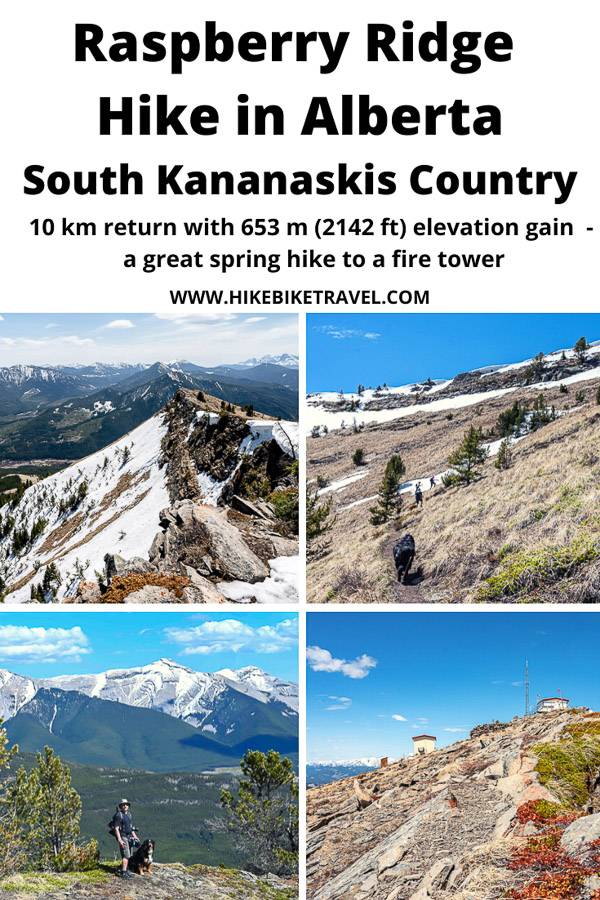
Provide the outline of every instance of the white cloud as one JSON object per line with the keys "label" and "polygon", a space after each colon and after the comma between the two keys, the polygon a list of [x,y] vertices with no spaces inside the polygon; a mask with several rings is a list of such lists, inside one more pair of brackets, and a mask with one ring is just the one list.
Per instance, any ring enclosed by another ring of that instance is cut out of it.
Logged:
{"label": "white cloud", "polygon": [[84,656],[92,652],[87,635],[78,626],[68,629],[18,626],[14,625],[0,626],[0,660],[24,662],[43,662],[52,663],[62,660],[77,662]]}
{"label": "white cloud", "polygon": [[244,324],[254,324],[265,320],[267,316],[252,316],[244,320]]}
{"label": "white cloud", "polygon": [[443,729],[443,731],[449,733],[465,733],[466,729],[465,728],[455,727],[447,727]]}
{"label": "white cloud", "polygon": [[356,679],[361,679],[366,677],[371,669],[377,665],[377,660],[365,654],[361,655],[352,661],[334,658],[330,652],[317,646],[307,648],[307,657],[310,668],[315,671],[328,672],[338,672],[349,678]]}
{"label": "white cloud", "polygon": [[330,711],[347,710],[352,704],[351,698],[333,696],[329,696],[327,699],[332,702],[332,705],[326,707],[325,710]]}
{"label": "white cloud", "polygon": [[368,340],[376,340],[382,337],[380,333],[358,329],[343,329],[328,325],[322,325],[316,329],[336,340],[345,340],[353,338],[362,338]]}
{"label": "white cloud", "polygon": [[417,723],[422,724],[429,724],[429,719],[425,717],[417,717],[416,719]]}
{"label": "white cloud", "polygon": [[14,346],[16,342],[12,339],[8,338],[0,338],[0,344],[6,346]]}
{"label": "white cloud", "polygon": [[252,627],[236,619],[210,620],[191,628],[166,628],[164,633],[168,640],[183,646],[182,655],[208,655],[213,653],[251,651],[261,654],[271,654],[294,649],[297,645],[298,619],[294,618],[271,625]]}
{"label": "white cloud", "polygon": [[131,329],[135,327],[133,322],[129,319],[115,319],[108,323],[103,327],[106,329],[114,329],[118,330],[123,329]]}
{"label": "white cloud", "polygon": [[393,713],[392,718],[393,719],[400,722],[406,722],[407,720],[405,717],[399,714],[394,714]]}
{"label": "white cloud", "polygon": [[4,321],[4,318],[1,314],[0,317],[0,321]]}

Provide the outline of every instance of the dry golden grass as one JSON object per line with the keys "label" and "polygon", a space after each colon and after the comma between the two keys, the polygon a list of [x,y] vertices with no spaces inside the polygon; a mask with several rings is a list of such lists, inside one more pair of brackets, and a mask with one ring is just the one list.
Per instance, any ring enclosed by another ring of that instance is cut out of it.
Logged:
{"label": "dry golden grass", "polygon": [[179,599],[183,601],[183,590],[190,585],[190,578],[180,576],[146,573],[147,574],[132,574],[113,578],[109,588],[101,598],[101,603],[114,604],[124,603],[129,595],[148,586],[163,588],[166,592],[173,593]]}
{"label": "dry golden grass", "polygon": [[[529,600],[564,602],[600,600],[600,408],[594,403],[598,380],[570,387],[567,395],[553,388],[544,393],[545,399],[567,413],[521,441],[513,447],[513,466],[507,470],[496,470],[493,459],[486,461],[481,479],[471,485],[447,489],[441,486],[425,494],[424,509],[417,510],[411,495],[406,495],[399,522],[374,528],[369,521],[369,508],[375,500],[345,510],[350,503],[376,494],[386,462],[393,453],[400,453],[406,465],[406,480],[424,479],[447,468],[447,458],[471,423],[487,431],[494,427],[498,414],[516,399],[533,400],[537,393],[524,389],[473,407],[446,413],[422,413],[381,426],[371,426],[360,434],[337,432],[308,441],[308,479],[314,484],[319,474],[334,482],[358,471],[350,457],[361,446],[367,459],[366,477],[333,495],[336,520],[329,538],[329,553],[308,563],[308,597],[311,602],[438,602],[468,602],[492,598],[505,602]],[[542,585],[524,577],[522,588],[514,594],[483,589],[487,579],[505,572],[522,564],[522,554],[560,547],[558,560],[550,559]],[[423,567],[423,580],[413,587],[398,586],[391,556],[393,541],[408,530],[415,537],[417,548],[415,567]],[[585,392],[584,404],[574,405],[575,387]],[[573,565],[560,566],[565,553],[575,558]]]}

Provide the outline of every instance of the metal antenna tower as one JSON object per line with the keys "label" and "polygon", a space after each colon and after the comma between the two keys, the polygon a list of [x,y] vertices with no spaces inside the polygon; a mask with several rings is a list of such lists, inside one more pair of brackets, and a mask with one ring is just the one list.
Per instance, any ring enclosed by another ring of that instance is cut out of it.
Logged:
{"label": "metal antenna tower", "polygon": [[526,658],[525,663],[524,681],[525,701],[525,716],[528,716],[530,712],[530,691],[529,672],[528,661]]}

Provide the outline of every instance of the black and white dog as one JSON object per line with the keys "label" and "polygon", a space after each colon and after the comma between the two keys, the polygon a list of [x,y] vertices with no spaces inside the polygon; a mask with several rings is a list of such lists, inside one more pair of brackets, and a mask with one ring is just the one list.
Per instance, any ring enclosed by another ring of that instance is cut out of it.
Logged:
{"label": "black and white dog", "polygon": [[406,581],[414,559],[416,548],[414,539],[412,535],[406,534],[393,545],[393,556],[399,582]]}
{"label": "black and white dog", "polygon": [[154,860],[155,842],[151,839],[145,839],[132,855],[129,862],[129,869],[140,875],[151,874],[151,867]]}

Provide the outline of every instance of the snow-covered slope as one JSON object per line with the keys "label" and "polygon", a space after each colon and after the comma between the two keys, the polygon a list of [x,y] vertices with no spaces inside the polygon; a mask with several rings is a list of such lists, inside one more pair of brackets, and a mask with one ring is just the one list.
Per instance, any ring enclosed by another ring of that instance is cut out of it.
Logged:
{"label": "snow-covered slope", "polygon": [[30,600],[30,585],[40,580],[46,566],[53,562],[63,578],[56,598],[60,600],[67,595],[72,584],[82,574],[93,580],[95,571],[103,570],[105,554],[118,553],[122,556],[144,556],[151,543],[161,510],[170,503],[163,472],[159,465],[161,440],[166,430],[161,415],[156,415],[117,442],[31,487],[14,510],[2,509],[3,514],[14,519],[16,529],[25,528],[30,534],[36,522],[45,522],[37,538],[20,553],[13,553],[14,532],[0,541],[0,570],[7,585],[14,587],[5,600],[14,603]]}
{"label": "snow-covered slope", "polygon": [[[136,707],[158,710],[214,734],[223,726],[223,715],[231,701],[232,692],[246,695],[263,704],[278,706],[280,714],[285,718],[295,717],[298,709],[298,686],[281,680],[255,667],[211,673],[195,671],[168,659],[161,659],[148,665],[127,669],[118,669],[90,675],[67,675],[44,679],[31,679],[0,669],[0,713],[4,720],[10,719],[33,697],[39,688],[57,688],[64,691],[76,691],[88,696]],[[211,720],[219,722],[217,726],[211,724]]]}
{"label": "snow-covered slope", "polygon": [[[13,526],[0,541],[0,574],[8,589],[6,601],[12,603],[30,602],[32,586],[40,585],[47,567],[52,564],[59,570],[61,582],[51,598],[60,602],[71,597],[82,580],[94,581],[96,572],[103,572],[105,555],[117,554],[126,559],[140,557],[146,560],[153,541],[160,528],[160,512],[171,505],[161,444],[167,432],[166,417],[161,411],[115,443],[31,487],[13,510],[6,505],[0,509],[0,521],[14,520]],[[265,443],[274,440],[286,454],[296,457],[298,444],[298,423],[256,418],[246,421],[251,433],[240,441],[238,449],[239,465]],[[258,600],[289,600],[297,585],[297,570],[275,559]],[[235,472],[219,483],[206,472],[196,471],[201,493],[200,503],[215,506]],[[219,420],[218,414],[199,410],[196,417]],[[27,535],[22,547],[15,547],[15,537],[19,532]],[[239,583],[233,582],[234,599],[239,599]],[[188,441],[194,429],[190,425]],[[261,584],[252,587],[259,592]]]}
{"label": "snow-covered slope", "polygon": [[224,669],[215,673],[236,689],[263,702],[279,702],[288,706],[294,711],[298,712],[298,685],[283,681],[273,676],[269,675],[259,668],[254,666],[248,666],[238,670]]}

